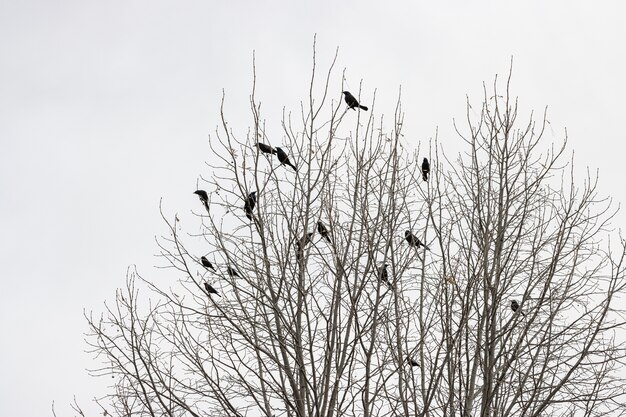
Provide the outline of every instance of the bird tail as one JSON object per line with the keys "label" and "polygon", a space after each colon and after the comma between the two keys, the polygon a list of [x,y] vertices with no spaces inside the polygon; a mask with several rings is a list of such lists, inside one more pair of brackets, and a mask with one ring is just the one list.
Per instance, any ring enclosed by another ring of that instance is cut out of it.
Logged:
{"label": "bird tail", "polygon": [[368,111],[368,107],[361,105],[359,105],[360,108],[365,111]]}
{"label": "bird tail", "polygon": [[428,179],[428,174],[424,172],[422,176],[424,181],[427,181]]}
{"label": "bird tail", "polygon": [[292,163],[291,162],[289,163],[290,167],[291,167],[295,170],[293,171],[297,171],[297,170],[296,166]]}
{"label": "bird tail", "polygon": [[423,245],[425,249],[426,250],[430,251],[430,249],[427,245]]}
{"label": "bird tail", "polygon": [[211,214],[210,213],[208,203],[207,201],[204,201],[204,205],[207,211],[207,213]]}

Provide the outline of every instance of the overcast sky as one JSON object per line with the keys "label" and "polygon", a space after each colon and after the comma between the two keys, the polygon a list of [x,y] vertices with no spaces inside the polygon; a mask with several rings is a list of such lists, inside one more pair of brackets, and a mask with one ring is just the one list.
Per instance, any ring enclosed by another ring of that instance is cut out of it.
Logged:
{"label": "overcast sky", "polygon": [[[491,85],[495,74],[505,75],[514,56],[512,94],[519,96],[522,109],[542,112],[547,104],[551,123],[548,138],[560,139],[566,126],[579,173],[600,168],[600,192],[622,203],[626,202],[624,166],[626,98],[626,2],[622,1],[356,1],[275,2],[261,1],[20,1],[0,0],[0,355],[0,416],[27,417],[49,415],[53,399],[60,415],[71,415],[68,405],[74,395],[86,405],[92,397],[104,394],[107,380],[94,380],[84,371],[93,363],[85,351],[83,310],[98,312],[124,282],[127,266],[134,264],[146,278],[153,274],[157,249],[153,236],[166,233],[157,208],[161,197],[166,211],[186,213],[199,202],[193,192],[199,174],[207,174],[208,134],[216,129],[222,88],[226,91],[226,111],[233,127],[244,134],[250,121],[248,98],[250,92],[252,51],[257,53],[258,96],[271,131],[278,131],[281,108],[297,110],[308,89],[313,35],[317,33],[318,66],[326,67],[339,46],[338,70],[346,69],[347,86],[356,91],[361,81],[366,103],[376,92],[377,111],[392,115],[398,90],[402,85],[406,140],[426,143],[439,127],[441,145],[454,147],[458,140],[451,132],[452,118],[463,119],[466,93],[479,104],[483,80]],[[625,213],[616,218],[615,227],[626,225]]]}

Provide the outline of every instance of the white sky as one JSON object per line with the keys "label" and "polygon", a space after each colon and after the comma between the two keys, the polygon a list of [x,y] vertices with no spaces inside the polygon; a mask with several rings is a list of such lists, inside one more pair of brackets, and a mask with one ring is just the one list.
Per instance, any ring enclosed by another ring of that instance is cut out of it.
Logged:
{"label": "white sky", "polygon": [[[344,1],[286,2],[248,1],[20,1],[0,0],[0,353],[0,416],[47,416],[54,399],[60,415],[72,415],[67,405],[75,394],[84,405],[110,381],[90,379],[84,370],[93,363],[85,353],[83,309],[101,312],[104,299],[113,299],[115,289],[124,283],[126,268],[134,263],[145,277],[154,273],[155,235],[166,233],[157,208],[162,197],[166,211],[186,213],[199,203],[193,193],[198,175],[209,173],[203,163],[208,154],[207,134],[215,130],[222,87],[227,91],[227,115],[234,127],[244,134],[250,121],[248,109],[252,51],[256,49],[259,97],[272,132],[278,132],[281,107],[297,111],[308,89],[313,33],[317,33],[319,66],[325,68],[339,46],[338,70],[346,69],[347,83],[354,92],[362,79],[365,104],[377,89],[377,111],[392,116],[398,89],[402,85],[406,140],[425,144],[439,126],[441,144],[454,147],[458,140],[451,132],[451,119],[463,119],[466,93],[479,104],[483,80],[491,84],[496,73],[505,75],[514,55],[513,93],[520,98],[521,109],[542,111],[547,104],[555,139],[567,128],[579,171],[600,169],[600,192],[626,203],[623,161],[626,137],[623,126],[626,112],[626,1],[442,1],[436,2]],[[626,226],[626,213],[620,213],[614,225]]]}

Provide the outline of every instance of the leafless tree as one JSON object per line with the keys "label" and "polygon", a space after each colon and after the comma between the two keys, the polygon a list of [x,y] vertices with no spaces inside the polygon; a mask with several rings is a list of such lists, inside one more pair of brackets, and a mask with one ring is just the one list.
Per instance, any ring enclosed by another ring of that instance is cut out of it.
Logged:
{"label": "leafless tree", "polygon": [[[208,212],[200,202],[193,206],[201,234],[183,233],[178,216],[162,215],[168,231],[159,242],[160,255],[171,272],[171,282],[148,280],[133,272],[102,315],[87,315],[91,331],[87,340],[102,365],[92,373],[115,377],[111,393],[101,400],[107,414],[125,416],[508,416],[623,415],[624,380],[618,371],[625,354],[618,341],[622,315],[616,304],[624,289],[624,240],[611,238],[610,222],[614,214],[609,200],[598,198],[593,176],[578,180],[565,150],[566,136],[560,144],[545,144],[546,118],[519,120],[517,102],[509,93],[509,79],[502,95],[497,83],[486,93],[478,115],[469,104],[465,127],[456,126],[465,151],[454,158],[446,154],[435,137],[426,150],[403,138],[403,113],[399,100],[391,123],[376,117],[374,93],[351,92],[371,111],[350,111],[332,86],[334,61],[321,84],[316,81],[315,54],[309,96],[297,114],[284,113],[281,138],[269,137],[253,87],[250,102],[252,125],[245,135],[236,134],[221,111],[221,125],[210,139],[209,176],[199,186],[209,191]],[[262,153],[253,145],[259,141],[286,151],[297,170],[281,164],[273,154]],[[250,221],[244,213],[245,200],[252,191],[258,192]],[[431,160],[431,178],[422,180],[421,163],[424,156]],[[425,244],[416,248],[404,239],[407,229]],[[216,273],[203,267],[198,259],[205,254],[217,268]],[[219,294],[208,294],[203,283],[208,282]],[[317,230],[320,221],[329,233],[326,237]],[[200,238],[203,249],[191,249]],[[226,272],[231,266],[238,276]]]}

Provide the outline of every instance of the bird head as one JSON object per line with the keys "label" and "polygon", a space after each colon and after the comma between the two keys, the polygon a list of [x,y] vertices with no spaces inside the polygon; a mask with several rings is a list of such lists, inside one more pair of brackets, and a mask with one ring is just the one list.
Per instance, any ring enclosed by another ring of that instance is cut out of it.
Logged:
{"label": "bird head", "polygon": [[411,233],[411,231],[410,230],[406,230],[405,233],[405,237],[408,237]]}
{"label": "bird head", "polygon": [[351,94],[347,91],[343,91],[342,94]]}

